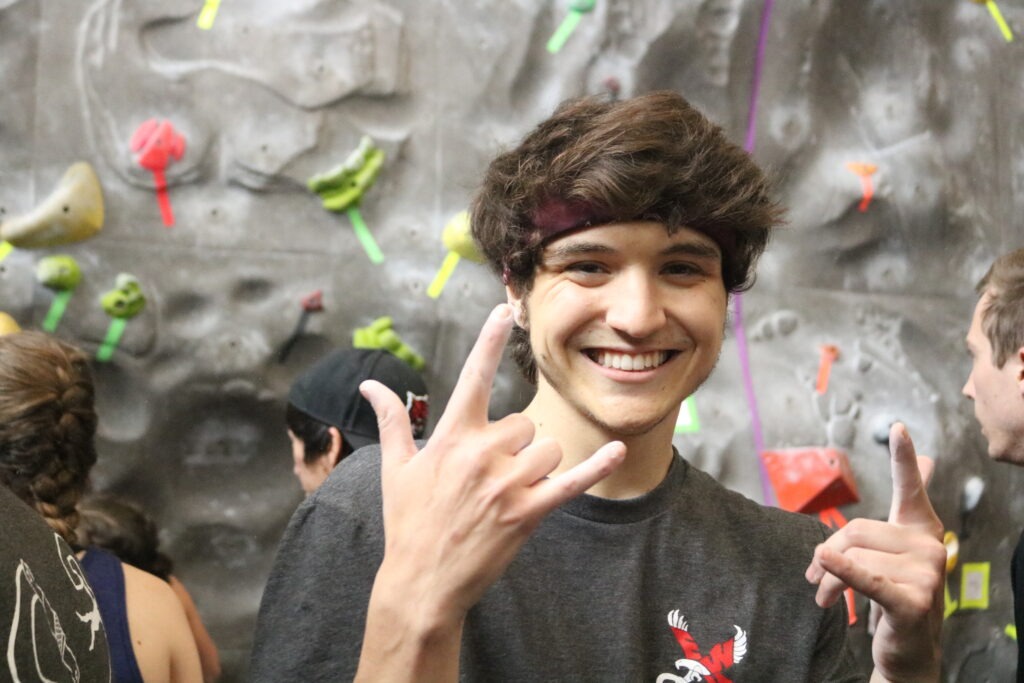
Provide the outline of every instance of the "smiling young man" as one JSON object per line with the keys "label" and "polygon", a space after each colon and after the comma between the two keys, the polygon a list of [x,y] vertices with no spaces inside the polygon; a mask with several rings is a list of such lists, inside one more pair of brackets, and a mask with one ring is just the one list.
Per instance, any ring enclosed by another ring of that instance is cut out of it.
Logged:
{"label": "smiling young man", "polygon": [[[508,300],[489,316],[431,439],[421,449],[409,438],[399,401],[375,382],[362,385],[381,422],[381,447],[355,453],[297,512],[284,538],[261,608],[253,659],[254,680],[521,681],[862,681],[848,650],[842,590],[850,584],[881,604],[882,615],[873,647],[877,680],[938,681],[944,553],[939,522],[927,499],[912,446],[901,424],[892,429],[894,494],[891,522],[856,520],[834,536],[810,518],[763,507],[724,488],[673,450],[672,435],[680,405],[712,372],[722,346],[729,293],[746,288],[779,214],[760,169],[710,122],[675,93],[662,92],[613,103],[588,98],[567,103],[489,167],[472,212],[473,236],[506,285]],[[490,389],[507,339],[513,357],[537,391],[524,411],[490,424],[486,416]],[[326,556],[343,568],[310,581],[313,562]]]}
{"label": "smiling young man", "polygon": [[726,292],[721,279],[720,252],[714,241],[698,231],[681,227],[669,236],[663,224],[652,221],[631,221],[561,234],[543,249],[535,278],[527,294],[509,293],[521,329],[528,329],[536,371],[537,394],[523,413],[532,420],[540,435],[550,436],[562,446],[566,464],[581,461],[610,440],[629,440],[629,452],[638,455],[611,477],[596,484],[590,493],[607,498],[632,498],[650,491],[662,481],[672,458],[671,441],[679,406],[709,375],[719,355],[725,322]]}
{"label": "smiling young man", "polygon": [[[963,394],[973,401],[976,418],[988,443],[988,455],[995,460],[1019,466],[1024,465],[1024,249],[1019,249],[999,257],[975,288],[979,296],[966,338],[967,349],[972,359],[972,367],[963,389]],[[1015,621],[1018,633],[1024,633],[1024,534],[1022,534],[1014,553],[1011,566]],[[1017,681],[1024,683],[1024,642],[1018,637],[1018,660]]]}

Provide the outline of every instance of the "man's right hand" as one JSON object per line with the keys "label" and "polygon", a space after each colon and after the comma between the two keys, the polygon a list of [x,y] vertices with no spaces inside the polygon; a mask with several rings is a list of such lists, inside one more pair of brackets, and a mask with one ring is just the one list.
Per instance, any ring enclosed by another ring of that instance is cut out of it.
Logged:
{"label": "man's right hand", "polygon": [[381,384],[367,380],[360,389],[377,413],[381,437],[383,514],[385,534],[385,555],[373,587],[358,680],[456,680],[462,623],[468,611],[505,570],[527,538],[548,513],[609,475],[624,459],[625,447],[620,441],[606,444],[587,460],[555,477],[545,478],[561,463],[561,449],[553,439],[534,440],[534,425],[527,417],[515,413],[491,424],[488,420],[489,395],[512,324],[511,308],[503,303],[490,314],[465,364],[446,409],[424,449],[416,451],[403,402]]}

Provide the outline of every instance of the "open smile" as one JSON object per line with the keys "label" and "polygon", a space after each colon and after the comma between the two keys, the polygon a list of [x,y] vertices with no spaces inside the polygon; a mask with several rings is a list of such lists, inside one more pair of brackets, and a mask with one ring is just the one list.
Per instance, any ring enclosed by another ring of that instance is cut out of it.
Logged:
{"label": "open smile", "polygon": [[587,349],[583,352],[590,360],[605,368],[625,371],[638,372],[652,370],[659,367],[676,355],[679,351],[656,351],[641,353],[628,353],[603,349]]}

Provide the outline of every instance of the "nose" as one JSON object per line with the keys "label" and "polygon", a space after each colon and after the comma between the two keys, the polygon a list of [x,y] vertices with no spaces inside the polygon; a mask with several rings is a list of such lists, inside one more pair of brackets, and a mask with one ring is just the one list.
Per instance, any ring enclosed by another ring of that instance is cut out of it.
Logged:
{"label": "nose", "polygon": [[609,326],[633,338],[645,338],[662,328],[666,322],[664,302],[658,285],[647,273],[635,272],[622,273],[606,290],[606,321]]}
{"label": "nose", "polygon": [[973,370],[969,375],[962,389],[962,394],[969,399],[973,401],[975,397],[975,393],[973,383]]}

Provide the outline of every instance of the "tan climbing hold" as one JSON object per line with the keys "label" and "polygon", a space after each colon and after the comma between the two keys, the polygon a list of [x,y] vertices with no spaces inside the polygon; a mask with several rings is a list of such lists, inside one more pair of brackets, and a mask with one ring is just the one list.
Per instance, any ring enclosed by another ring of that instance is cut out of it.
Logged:
{"label": "tan climbing hold", "polygon": [[92,237],[101,230],[104,218],[104,203],[100,183],[92,166],[85,162],[77,162],[69,167],[52,193],[31,212],[0,223],[0,240],[5,240],[19,248],[42,248],[77,242]]}
{"label": "tan climbing hold", "polygon": [[4,312],[0,311],[0,336],[20,331],[20,327],[13,317]]}

